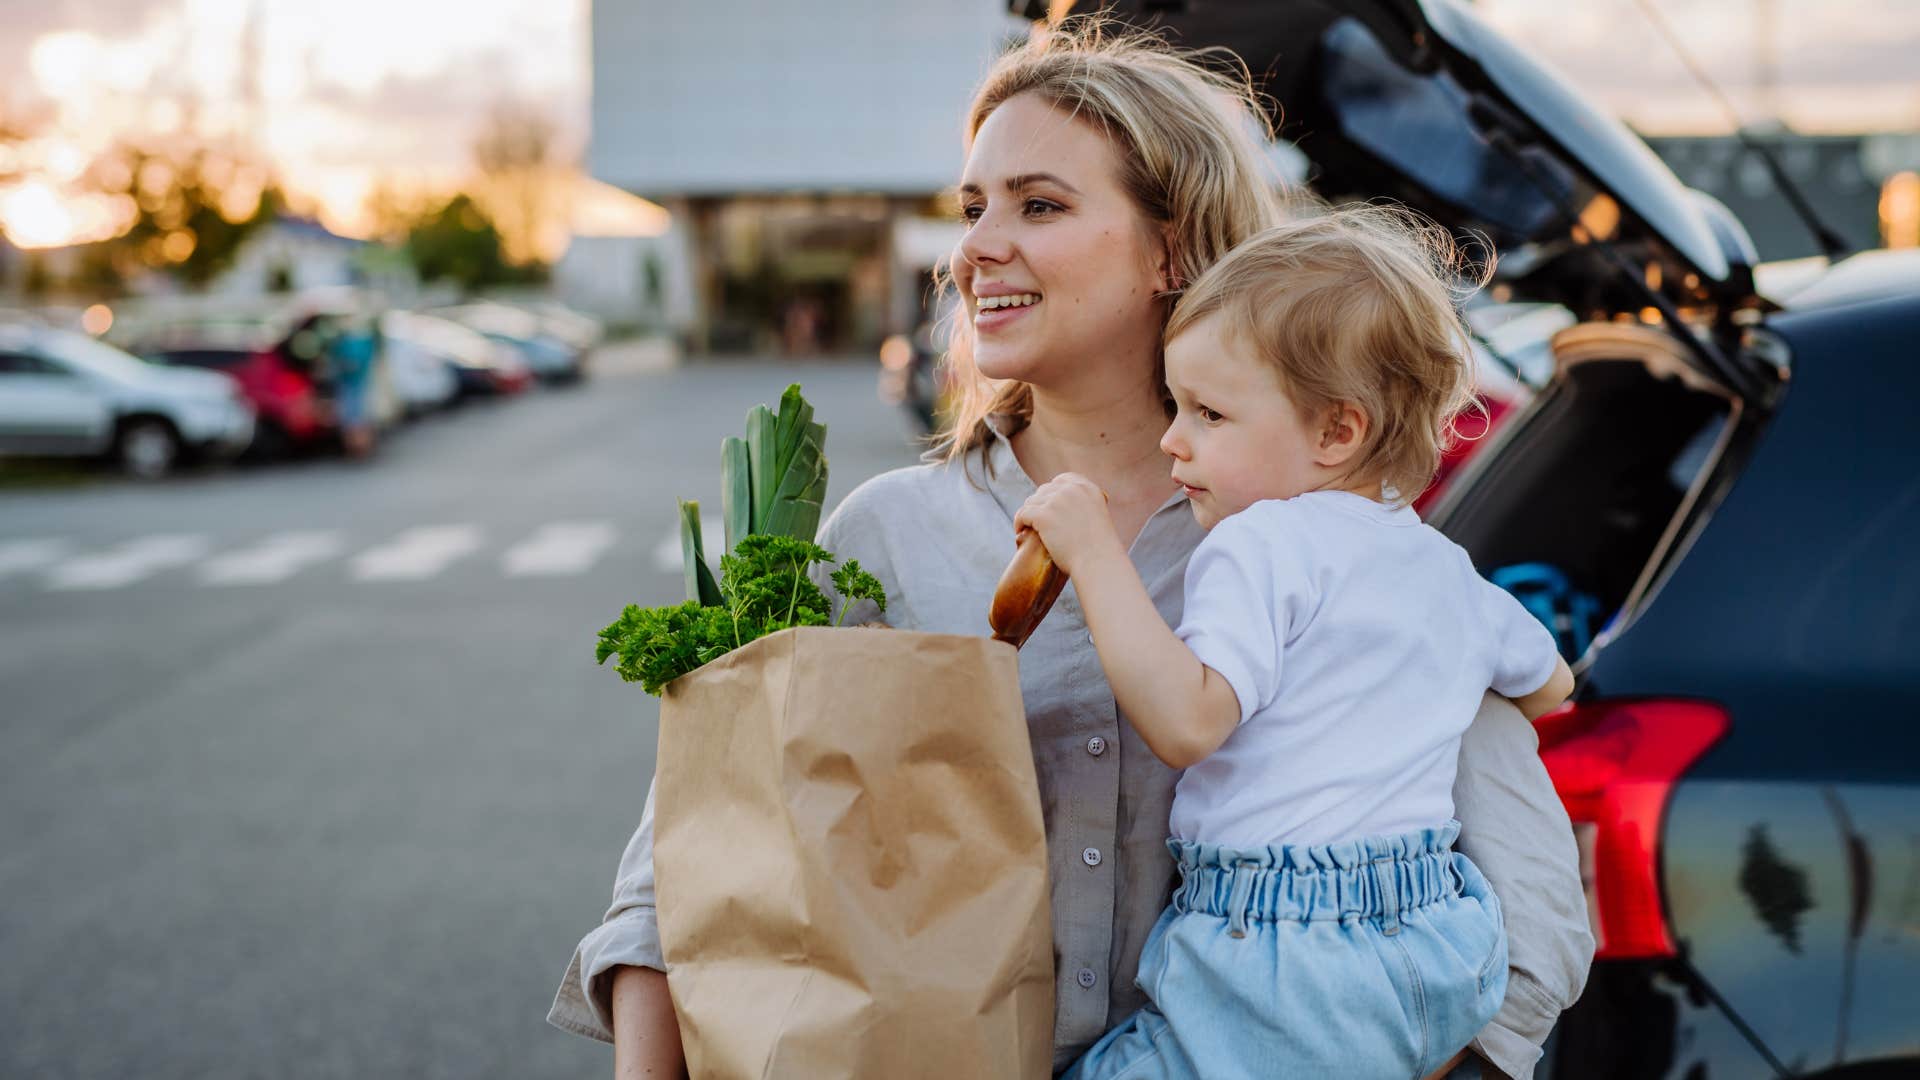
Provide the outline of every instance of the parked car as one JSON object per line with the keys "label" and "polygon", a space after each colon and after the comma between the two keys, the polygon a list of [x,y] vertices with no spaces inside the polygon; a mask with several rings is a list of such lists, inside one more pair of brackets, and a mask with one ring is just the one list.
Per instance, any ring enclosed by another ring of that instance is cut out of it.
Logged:
{"label": "parked car", "polygon": [[1778,303],[1756,292],[1754,247],[1726,208],[1685,187],[1635,135],[1452,0],[1312,0],[1272,5],[1141,1],[1112,8],[1152,14],[1187,46],[1228,45],[1266,82],[1322,193],[1398,199],[1454,229],[1487,236],[1501,255],[1495,288],[1517,300],[1562,306],[1576,321],[1546,338],[1550,375],[1462,465],[1427,516],[1552,627],[1581,680],[1573,704],[1539,723],[1542,757],[1572,820],[1599,949],[1585,996],[1563,1015],[1538,1075],[1555,1077],[1908,1076],[1920,1073],[1920,742],[1920,363],[1920,253],[1879,252],[1843,260]]}
{"label": "parked car", "polygon": [[155,364],[182,369],[199,369],[223,373],[236,381],[258,414],[258,431],[250,454],[261,458],[274,459],[333,445],[338,440],[332,407],[310,359],[296,358],[276,332],[255,322],[215,324],[174,324],[163,329],[149,327],[142,336],[128,339],[127,347]]}
{"label": "parked car", "polygon": [[393,384],[406,416],[418,416],[441,410],[456,402],[460,393],[459,374],[452,360],[444,354],[428,349],[413,339],[384,334],[384,351]]}
{"label": "parked car", "polygon": [[576,383],[585,377],[588,349],[555,333],[536,314],[503,304],[480,301],[431,310],[429,313],[458,323],[517,350],[536,376],[547,383]]}
{"label": "parked car", "polygon": [[1483,447],[1500,424],[1552,377],[1553,363],[1550,342],[1553,333],[1579,320],[1559,304],[1474,303],[1463,313],[1472,338],[1470,342],[1475,384],[1475,407],[1454,419],[1454,440],[1445,448],[1436,474],[1428,489],[1415,499],[1412,506],[1423,515],[1444,494],[1453,476]]}
{"label": "parked car", "polygon": [[917,324],[909,333],[891,335],[883,341],[879,351],[880,366],[876,388],[880,401],[902,407],[916,436],[932,435],[943,426],[950,414],[954,385],[945,357],[944,338],[955,301],[950,290],[926,305]]}
{"label": "parked car", "polygon": [[130,475],[147,480],[165,475],[187,456],[218,459],[239,454],[254,437],[255,411],[234,379],[214,373],[170,370],[155,366],[79,332],[31,324],[0,324],[0,453],[85,457],[112,455]]}
{"label": "parked car", "polygon": [[539,320],[545,332],[585,354],[589,354],[603,342],[606,330],[599,320],[555,300],[542,298],[529,298],[503,302],[532,314]]}
{"label": "parked car", "polygon": [[525,391],[535,378],[518,349],[506,343],[495,341],[463,324],[431,314],[408,311],[389,311],[382,319],[382,333],[390,343],[444,360],[452,369],[460,397],[509,395]]}

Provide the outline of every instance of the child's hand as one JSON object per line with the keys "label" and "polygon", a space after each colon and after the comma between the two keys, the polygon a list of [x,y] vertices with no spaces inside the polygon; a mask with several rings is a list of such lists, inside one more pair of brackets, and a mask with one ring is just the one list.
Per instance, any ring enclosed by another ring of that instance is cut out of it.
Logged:
{"label": "child's hand", "polygon": [[1030,528],[1039,533],[1055,563],[1071,577],[1091,557],[1097,558],[1117,552],[1125,557],[1108,508],[1106,494],[1088,479],[1077,474],[1063,473],[1039,488],[1020,509],[1014,520],[1016,532]]}

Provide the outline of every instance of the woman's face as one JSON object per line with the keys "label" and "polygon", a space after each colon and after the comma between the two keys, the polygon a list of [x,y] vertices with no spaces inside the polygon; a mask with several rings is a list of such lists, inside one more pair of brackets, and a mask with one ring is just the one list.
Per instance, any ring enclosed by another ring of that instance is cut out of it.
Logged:
{"label": "woman's face", "polygon": [[1165,249],[1158,232],[1119,185],[1116,151],[1093,126],[1070,118],[1030,93],[1003,102],[979,128],[963,173],[959,198],[967,229],[953,256],[953,274],[974,332],[973,358],[983,374],[996,379],[1018,379],[1055,392],[1071,392],[1078,386],[1109,389],[1136,367],[1149,375],[1157,357],[1165,305],[1154,296],[1165,287]]}

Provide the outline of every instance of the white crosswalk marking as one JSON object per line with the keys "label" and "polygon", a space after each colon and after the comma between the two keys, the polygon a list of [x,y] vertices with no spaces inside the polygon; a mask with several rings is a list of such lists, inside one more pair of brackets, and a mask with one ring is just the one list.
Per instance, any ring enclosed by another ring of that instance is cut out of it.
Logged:
{"label": "white crosswalk marking", "polygon": [[586,571],[614,544],[617,534],[610,524],[602,522],[557,522],[544,525],[534,536],[505,552],[502,564],[507,576],[554,576],[580,574]]}
{"label": "white crosswalk marking", "polygon": [[423,527],[407,530],[388,543],[365,551],[351,561],[351,577],[358,582],[422,580],[435,576],[452,563],[478,549],[482,541],[480,528],[470,524]]}
{"label": "white crosswalk marking", "polygon": [[203,563],[198,576],[201,583],[216,586],[256,585],[277,583],[285,580],[309,565],[336,557],[344,549],[344,539],[337,531],[298,531],[269,536],[253,546],[221,554]]}
{"label": "white crosswalk marking", "polygon": [[12,574],[41,569],[57,561],[67,550],[64,542],[54,539],[25,539],[0,542],[0,578]]}
{"label": "white crosswalk marking", "polygon": [[153,535],[132,540],[104,553],[73,558],[52,567],[47,578],[47,588],[58,590],[105,589],[129,585],[160,571],[194,562],[206,554],[208,543],[204,535]]}
{"label": "white crosswalk marking", "polygon": [[[655,568],[664,573],[682,573],[684,565],[679,524],[676,516],[674,526],[663,539],[656,544],[652,554]],[[701,524],[702,544],[709,564],[717,565],[718,557],[724,544],[724,536],[719,520],[702,515]]]}

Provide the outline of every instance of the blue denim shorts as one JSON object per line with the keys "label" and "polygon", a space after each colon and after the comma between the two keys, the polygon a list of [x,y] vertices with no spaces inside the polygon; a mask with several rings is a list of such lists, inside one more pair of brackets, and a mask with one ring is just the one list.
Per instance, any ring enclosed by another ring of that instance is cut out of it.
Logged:
{"label": "blue denim shorts", "polygon": [[1460,1051],[1499,1010],[1507,982],[1507,949],[1498,900],[1474,864],[1451,849],[1460,825],[1452,821],[1438,828],[1331,844],[1242,850],[1169,840],[1183,879],[1144,947],[1137,983],[1151,1002],[1106,1035],[1063,1075],[1074,1080],[1137,1078],[1424,1077]]}

